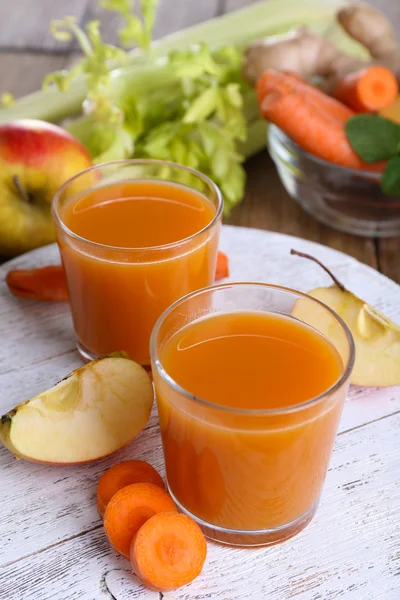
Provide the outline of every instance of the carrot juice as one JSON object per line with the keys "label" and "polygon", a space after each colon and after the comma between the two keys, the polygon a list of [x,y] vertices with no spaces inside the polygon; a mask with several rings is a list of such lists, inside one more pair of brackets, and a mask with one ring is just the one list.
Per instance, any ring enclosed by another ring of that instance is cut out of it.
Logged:
{"label": "carrot juice", "polygon": [[[343,375],[345,367],[343,359],[333,344],[314,329],[290,316],[264,311],[238,311],[226,313],[222,308],[184,326],[159,345],[157,361],[162,365],[162,372],[153,363],[153,369],[169,488],[178,505],[210,528],[207,532],[220,541],[235,541],[232,537],[220,537],[217,530],[248,532],[262,531],[277,532],[275,536],[267,537],[264,542],[279,541],[295,533],[301,520],[310,520],[318,503],[341,413],[346,388],[341,388],[318,401],[314,401],[333,388]],[[245,538],[246,545],[254,543]]]}
{"label": "carrot juice", "polygon": [[145,179],[104,182],[91,187],[61,203],[57,211],[60,224],[58,228],[58,240],[68,283],[69,295],[78,347],[86,359],[101,356],[123,349],[137,362],[149,364],[149,339],[153,325],[164,309],[182,295],[212,283],[216,261],[220,219],[218,204],[209,196],[188,186],[170,181]]}

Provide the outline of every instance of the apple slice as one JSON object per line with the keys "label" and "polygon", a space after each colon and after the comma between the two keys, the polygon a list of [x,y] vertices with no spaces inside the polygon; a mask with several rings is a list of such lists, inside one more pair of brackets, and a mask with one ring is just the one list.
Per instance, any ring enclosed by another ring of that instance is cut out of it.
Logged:
{"label": "apple slice", "polygon": [[[361,386],[388,387],[400,384],[400,327],[374,308],[347,289],[325,266],[312,256],[292,250],[291,253],[312,260],[321,266],[334,280],[334,285],[329,287],[322,287],[311,290],[308,294],[324,303],[332,309],[342,318],[349,328],[353,336],[356,349],[356,359],[350,383]],[[295,305],[292,314],[315,328],[322,333],[336,345],[340,352],[340,340],[344,339],[340,332],[339,325],[335,328],[322,310],[318,311],[308,303],[300,300]]]}
{"label": "apple slice", "polygon": [[62,464],[80,463],[95,460],[106,456],[116,451],[132,441],[143,428],[149,418],[153,402],[153,388],[149,377],[145,369],[122,354],[116,354],[99,360],[93,361],[74,371],[54,387],[20,404],[0,419],[0,440],[16,457],[34,461]]}

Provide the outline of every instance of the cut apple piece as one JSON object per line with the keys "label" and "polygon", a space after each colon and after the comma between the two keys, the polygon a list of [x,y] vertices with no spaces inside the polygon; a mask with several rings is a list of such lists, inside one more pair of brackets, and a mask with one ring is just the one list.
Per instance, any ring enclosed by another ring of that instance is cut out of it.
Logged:
{"label": "cut apple piece", "polygon": [[[292,251],[293,253],[315,261],[329,273],[336,284],[330,287],[322,287],[312,290],[308,294],[324,303],[336,312],[348,326],[353,336],[356,350],[356,359],[350,383],[361,386],[382,387],[388,387],[400,384],[400,327],[378,311],[347,289],[331,274],[329,270],[312,256]],[[324,311],[315,309],[308,303],[300,300],[296,304],[292,312],[294,316],[314,327],[334,343],[340,352],[340,345],[343,338],[338,324],[336,328]]]}
{"label": "cut apple piece", "polygon": [[133,440],[143,428],[149,418],[153,402],[153,388],[149,377],[144,368],[122,355],[114,355],[92,362],[74,371],[54,387],[19,405],[1,418],[0,425],[0,438],[4,445],[18,458],[49,463],[66,464],[87,462],[107,456],[121,448]]}

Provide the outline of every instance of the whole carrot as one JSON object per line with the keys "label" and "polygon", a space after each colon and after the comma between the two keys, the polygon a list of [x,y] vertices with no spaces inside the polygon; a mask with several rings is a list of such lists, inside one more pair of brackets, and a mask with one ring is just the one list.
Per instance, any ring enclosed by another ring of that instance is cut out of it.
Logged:
{"label": "whole carrot", "polygon": [[397,96],[399,89],[398,83],[394,73],[387,68],[382,66],[373,66],[357,72],[349,74],[340,79],[334,89],[333,94],[336,98],[358,112],[375,112],[388,106],[394,101]]}
{"label": "whole carrot", "polygon": [[322,110],[324,110],[332,117],[336,118],[339,122],[344,123],[355,114],[350,108],[341,102],[329,96],[302,78],[297,74],[290,72],[280,72],[270,69],[265,71],[258,81],[256,91],[259,103],[261,103],[266,94],[276,89],[283,84],[288,92],[290,89],[301,94],[309,101],[313,103]]}
{"label": "whole carrot", "polygon": [[381,172],[383,168],[382,164],[368,164],[362,161],[350,146],[346,136],[343,124],[313,103],[308,100],[306,96],[298,91],[294,90],[292,86],[282,83],[263,97],[260,107],[263,117],[276,125],[301,146],[304,150],[329,162],[350,168]]}
{"label": "whole carrot", "polygon": [[48,301],[68,301],[68,294],[66,278],[62,266],[57,265],[55,266],[48,266],[40,268],[28,270],[21,270],[17,269],[9,271],[6,277],[6,282],[12,294],[19,297]]}

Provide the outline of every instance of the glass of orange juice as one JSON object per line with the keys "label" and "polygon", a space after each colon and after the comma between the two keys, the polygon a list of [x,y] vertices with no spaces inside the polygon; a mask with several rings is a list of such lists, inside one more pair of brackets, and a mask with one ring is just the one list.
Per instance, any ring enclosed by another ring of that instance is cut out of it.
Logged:
{"label": "glass of orange juice", "polygon": [[[207,536],[221,542],[237,545],[261,545],[281,542],[303,529],[313,517],[319,501],[354,362],[354,343],[347,326],[332,310],[317,300],[294,290],[265,284],[235,283],[206,288],[188,295],[167,309],[157,322],[151,337],[151,357],[169,490],[179,508],[197,521]],[[325,330],[330,330],[330,340],[307,324],[307,315],[312,315],[314,323],[317,313]]]}
{"label": "glass of orange juice", "polygon": [[195,171],[172,163],[148,160],[130,160],[96,166],[73,177],[60,188],[53,201],[53,214],[55,219],[58,242],[66,274],[72,315],[80,353],[84,358],[89,360],[120,350],[126,351],[131,358],[144,365],[150,364],[149,343],[151,331],[158,317],[170,304],[189,292],[212,284],[215,270],[219,234],[224,202],[217,187],[210,179]]}

